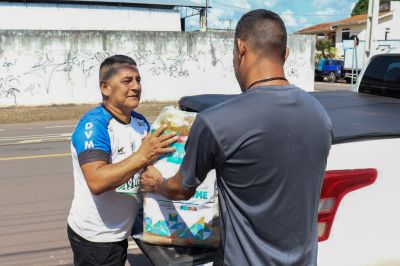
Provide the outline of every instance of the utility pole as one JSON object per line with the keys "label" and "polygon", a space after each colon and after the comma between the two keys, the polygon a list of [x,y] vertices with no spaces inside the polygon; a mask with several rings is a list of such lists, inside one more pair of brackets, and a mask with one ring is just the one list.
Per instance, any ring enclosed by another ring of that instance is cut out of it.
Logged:
{"label": "utility pole", "polygon": [[379,7],[379,0],[369,0],[368,10],[367,25],[366,40],[364,58],[363,62],[366,64],[369,58],[374,54],[376,47],[376,30],[378,25]]}
{"label": "utility pole", "polygon": [[205,26],[207,32],[208,26],[208,0],[206,0],[206,4],[205,19]]}
{"label": "utility pole", "polygon": [[203,31],[207,31],[208,25],[207,19],[208,13],[208,0],[206,0],[206,7],[201,9],[200,12],[200,31],[205,32]]}

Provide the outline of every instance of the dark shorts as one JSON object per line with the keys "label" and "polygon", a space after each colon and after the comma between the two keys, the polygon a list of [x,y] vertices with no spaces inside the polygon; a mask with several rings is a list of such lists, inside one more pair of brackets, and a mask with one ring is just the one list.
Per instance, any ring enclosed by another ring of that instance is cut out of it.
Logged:
{"label": "dark shorts", "polygon": [[124,266],[126,261],[127,256],[127,252],[128,242],[126,239],[122,241],[117,242],[103,243],[92,242],[85,239],[80,236],[71,229],[68,224],[67,230],[68,236],[73,253],[74,259],[74,265],[77,266],[85,265],[90,266],[95,265],[120,266]]}

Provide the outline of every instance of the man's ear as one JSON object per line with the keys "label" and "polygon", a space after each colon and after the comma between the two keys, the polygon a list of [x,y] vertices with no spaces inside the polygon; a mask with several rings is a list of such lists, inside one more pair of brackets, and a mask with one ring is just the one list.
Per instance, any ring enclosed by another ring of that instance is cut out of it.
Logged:
{"label": "man's ear", "polygon": [[107,97],[110,95],[110,88],[108,82],[104,81],[100,81],[100,89],[103,96],[104,98],[104,96]]}
{"label": "man's ear", "polygon": [[239,59],[243,59],[241,58],[245,55],[246,51],[246,46],[243,40],[242,40],[238,38],[236,41],[237,41],[238,55]]}
{"label": "man's ear", "polygon": [[285,57],[285,61],[286,61],[289,55],[289,49],[290,48],[286,47]]}

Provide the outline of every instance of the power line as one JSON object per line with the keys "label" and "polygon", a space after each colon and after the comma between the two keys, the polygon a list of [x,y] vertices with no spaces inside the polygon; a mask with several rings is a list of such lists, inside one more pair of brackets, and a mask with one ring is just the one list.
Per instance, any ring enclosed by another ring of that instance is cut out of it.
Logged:
{"label": "power line", "polygon": [[[344,16],[348,16],[349,14],[340,13],[336,14],[310,14],[304,13],[306,14],[298,13],[291,13],[288,15],[297,16],[304,16],[327,17]],[[252,8],[249,8],[226,4],[221,3],[213,1],[212,2],[217,5],[229,7],[248,11],[252,10]],[[286,13],[282,12],[278,12],[279,15],[287,15]]]}

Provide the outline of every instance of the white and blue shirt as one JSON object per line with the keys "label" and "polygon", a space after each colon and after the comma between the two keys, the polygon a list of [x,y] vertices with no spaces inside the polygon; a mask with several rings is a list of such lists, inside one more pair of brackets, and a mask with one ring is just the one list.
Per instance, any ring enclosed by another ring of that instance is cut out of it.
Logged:
{"label": "white and blue shirt", "polygon": [[146,119],[140,113],[132,112],[131,120],[129,124],[122,122],[103,106],[98,106],[87,113],[81,118],[73,133],[71,146],[74,175],[74,196],[68,219],[68,223],[73,230],[82,237],[93,242],[114,242],[123,240],[130,236],[132,227],[139,207],[142,202],[142,197],[139,188],[139,174],[135,174],[127,183],[118,189],[128,193],[130,194],[119,193],[113,190],[107,191],[99,195],[91,194],[80,166],[84,164],[96,161],[105,161],[111,164],[120,162],[138,150],[143,139],[149,131],[150,126]]}

